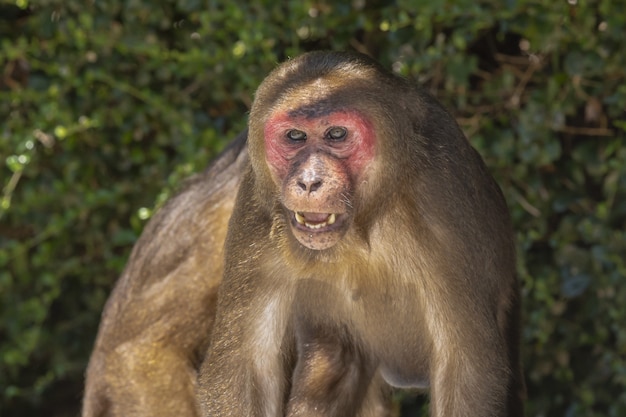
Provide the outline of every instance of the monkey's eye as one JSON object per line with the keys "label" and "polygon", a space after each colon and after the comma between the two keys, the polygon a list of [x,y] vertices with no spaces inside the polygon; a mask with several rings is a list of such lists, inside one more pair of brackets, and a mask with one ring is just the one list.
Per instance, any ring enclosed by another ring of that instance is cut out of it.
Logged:
{"label": "monkey's eye", "polygon": [[333,127],[328,130],[326,135],[329,140],[334,141],[340,141],[344,139],[347,134],[347,132],[346,128],[342,127]]}
{"label": "monkey's eye", "polygon": [[302,141],[306,140],[306,133],[302,131],[294,129],[287,132],[287,138],[292,141]]}

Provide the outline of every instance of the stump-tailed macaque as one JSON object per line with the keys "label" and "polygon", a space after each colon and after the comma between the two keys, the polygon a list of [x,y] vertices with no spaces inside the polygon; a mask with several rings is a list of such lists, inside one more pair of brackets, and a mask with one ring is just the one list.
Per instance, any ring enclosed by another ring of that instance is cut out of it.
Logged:
{"label": "stump-tailed macaque", "polygon": [[523,384],[518,352],[519,302],[512,231],[502,194],[451,116],[435,100],[410,83],[387,72],[364,56],[347,53],[311,53],[283,64],[266,79],[257,92],[250,117],[248,143],[244,134],[204,173],[199,175],[150,220],[106,306],[87,373],[83,417],[312,416],[388,416],[389,386],[430,388],[432,416],[522,416]]}
{"label": "stump-tailed macaque", "polygon": [[210,344],[199,374],[198,398],[202,415],[214,417],[287,416],[387,416],[387,387],[430,387],[430,415],[439,417],[522,416],[523,379],[519,361],[519,299],[512,228],[503,196],[476,151],[471,147],[453,118],[430,96],[361,55],[346,53],[310,53],[284,63],[268,76],[257,91],[250,114],[248,141],[249,158],[235,201],[224,246],[224,272]]}

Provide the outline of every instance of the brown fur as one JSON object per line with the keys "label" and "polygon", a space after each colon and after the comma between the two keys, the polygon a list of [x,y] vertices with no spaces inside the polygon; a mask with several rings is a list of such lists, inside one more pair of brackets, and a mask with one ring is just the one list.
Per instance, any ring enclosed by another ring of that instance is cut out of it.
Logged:
{"label": "brown fur", "polygon": [[130,256],[127,266],[106,305],[95,346],[87,370],[82,417],[158,417],[163,416],[194,417],[199,415],[195,398],[196,372],[207,346],[215,310],[217,290],[223,271],[223,244],[229,219],[241,176],[242,168],[247,162],[244,133],[206,172],[191,179],[183,190],[163,207],[148,224]]}
{"label": "brown fur", "polygon": [[[519,362],[519,301],[511,226],[501,192],[449,114],[431,97],[362,56],[337,53],[311,53],[282,65],[258,88],[250,119],[249,152],[243,134],[206,172],[197,176],[151,220],[133,251],[126,268],[106,306],[87,374],[82,417],[215,416],[344,416],[377,417],[389,415],[389,386],[430,388],[431,416],[522,416],[523,379]],[[371,120],[376,138],[376,155],[360,168],[358,180],[352,179],[349,197],[350,226],[334,246],[320,251],[305,247],[293,236],[284,206],[284,188],[268,167],[262,133],[268,118],[279,111],[313,115],[349,107]]]}
{"label": "brown fur", "polygon": [[[224,280],[220,289],[214,333],[199,376],[199,397],[204,416],[386,416],[388,411],[385,394],[388,384],[400,387],[430,387],[432,416],[521,416],[523,383],[518,355],[518,297],[513,236],[505,202],[497,185],[450,115],[429,95],[388,73],[364,56],[336,53],[312,53],[283,64],[266,79],[257,92],[250,116],[249,150],[251,163],[242,180],[226,238]],[[350,109],[365,115],[374,124],[377,153],[359,174],[350,202],[351,225],[338,243],[325,250],[311,250],[293,238],[282,182],[291,178],[278,178],[268,166],[264,133],[267,121],[282,112],[316,118],[335,109]]]}

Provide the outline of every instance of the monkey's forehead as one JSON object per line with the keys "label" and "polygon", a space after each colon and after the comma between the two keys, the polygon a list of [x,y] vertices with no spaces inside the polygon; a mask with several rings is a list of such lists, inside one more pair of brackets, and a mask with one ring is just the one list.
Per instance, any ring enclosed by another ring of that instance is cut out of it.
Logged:
{"label": "monkey's forehead", "polygon": [[336,112],[345,110],[343,106],[339,106],[331,100],[327,98],[323,98],[316,101],[306,102],[300,104],[295,102],[295,106],[285,106],[285,112],[288,117],[293,118],[304,118],[308,119],[324,117]]}
{"label": "monkey's forehead", "polygon": [[294,110],[301,107],[306,107],[310,109],[317,108],[316,112],[329,108],[343,107],[348,103],[358,103],[366,95],[372,96],[372,91],[376,90],[379,85],[377,81],[380,75],[374,69],[358,70],[347,72],[345,68],[334,68],[330,71],[316,72],[310,71],[301,76],[297,76],[291,71],[285,74],[270,74],[259,87],[255,95],[255,103],[266,109],[271,108],[277,108],[281,110]]}
{"label": "monkey's forehead", "polygon": [[376,109],[378,103],[374,100],[366,100],[366,93],[360,94],[358,90],[354,89],[346,89],[344,86],[333,89],[316,86],[307,86],[310,88],[301,88],[287,92],[277,97],[267,113],[267,117],[278,113],[285,114],[291,118],[301,118],[310,119],[323,117],[337,112],[354,111],[366,116]]}

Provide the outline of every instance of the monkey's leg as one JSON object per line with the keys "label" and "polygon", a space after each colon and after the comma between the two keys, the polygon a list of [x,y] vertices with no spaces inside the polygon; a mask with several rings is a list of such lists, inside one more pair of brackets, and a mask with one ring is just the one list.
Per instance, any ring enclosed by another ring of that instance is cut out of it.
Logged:
{"label": "monkey's leg", "polygon": [[108,354],[104,360],[93,358],[88,373],[93,371],[97,374],[91,379],[95,382],[87,385],[87,391],[83,408],[83,417],[100,417],[104,416],[135,417],[143,416],[160,417],[180,416],[191,417],[198,416],[195,393],[196,370],[185,355],[175,349],[162,346],[155,342],[120,345],[115,351]]}

